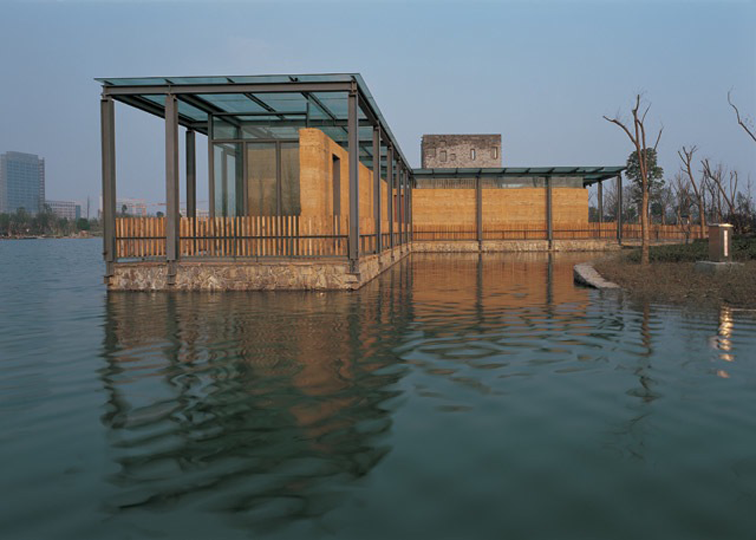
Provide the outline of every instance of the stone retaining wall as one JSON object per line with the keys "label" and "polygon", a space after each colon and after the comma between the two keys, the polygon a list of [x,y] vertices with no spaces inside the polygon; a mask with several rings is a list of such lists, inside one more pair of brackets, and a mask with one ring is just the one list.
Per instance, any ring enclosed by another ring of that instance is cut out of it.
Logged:
{"label": "stone retaining wall", "polygon": [[378,255],[365,256],[360,260],[359,273],[351,273],[347,260],[274,261],[183,261],[176,263],[176,272],[172,285],[169,280],[167,264],[158,262],[127,262],[114,264],[114,275],[105,279],[109,290],[149,291],[168,290],[192,290],[215,291],[240,290],[355,290],[374,278],[410,253],[412,247],[404,245]]}
{"label": "stone retaining wall", "polygon": [[[356,290],[411,253],[545,252],[549,251],[548,241],[542,240],[520,241],[472,241],[414,242],[377,255],[370,255],[360,258],[359,273],[350,273],[349,262],[343,259],[333,260],[325,259],[293,261],[181,261],[177,263],[175,276],[170,280],[167,263],[162,262],[122,262],[114,264],[114,274],[105,280],[109,290],[149,291],[166,290],[197,290],[212,291],[235,290]],[[606,251],[620,248],[615,242],[588,240],[559,240],[553,242],[553,251]]]}

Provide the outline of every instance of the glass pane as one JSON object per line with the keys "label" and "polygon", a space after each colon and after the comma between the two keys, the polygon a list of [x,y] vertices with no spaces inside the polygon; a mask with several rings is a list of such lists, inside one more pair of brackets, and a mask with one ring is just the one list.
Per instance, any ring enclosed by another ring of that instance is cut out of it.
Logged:
{"label": "glass pane", "polygon": [[299,143],[281,143],[281,203],[283,215],[301,215],[300,192],[300,176]]}
{"label": "glass pane", "polygon": [[238,122],[233,121],[231,118],[214,116],[213,119],[213,139],[235,139],[239,138],[239,133]]}
{"label": "glass pane", "polygon": [[217,217],[231,217],[244,215],[244,192],[241,144],[235,143],[214,144],[214,173],[215,195],[215,212]]}
{"label": "glass pane", "polygon": [[250,215],[277,215],[278,200],[276,174],[276,143],[247,143],[247,172],[248,194],[248,206]]}

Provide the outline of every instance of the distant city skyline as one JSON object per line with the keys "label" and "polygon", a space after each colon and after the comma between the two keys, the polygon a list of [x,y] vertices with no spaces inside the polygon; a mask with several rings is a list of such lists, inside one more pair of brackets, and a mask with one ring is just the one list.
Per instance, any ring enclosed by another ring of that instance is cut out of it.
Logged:
{"label": "distant city skyline", "polygon": [[8,151],[0,155],[0,213],[13,213],[21,209],[33,215],[37,214],[43,210],[45,202],[45,160],[37,155],[13,151]]}
{"label": "distant city skyline", "polygon": [[[361,72],[412,165],[419,166],[422,133],[502,133],[505,165],[623,165],[632,148],[622,132],[601,118],[621,111],[628,116],[634,94],[641,91],[652,106],[648,117],[650,129],[665,126],[658,154],[669,181],[678,167],[677,149],[684,145],[698,145],[700,158],[708,157],[756,180],[756,152],[727,103],[728,89],[744,115],[756,116],[756,2],[661,1],[652,4],[620,1],[381,3],[300,2],[205,3],[197,2],[13,2],[0,4],[0,58],[8,74],[0,91],[3,122],[0,126],[0,151],[16,149],[45,156],[48,175],[47,191],[51,199],[97,200],[100,194],[99,86],[93,79],[99,76],[194,75],[332,72]],[[120,104],[116,111],[118,197],[165,201],[162,121]],[[206,151],[198,153],[198,199],[206,199]],[[17,43],[26,44],[19,55]]]}

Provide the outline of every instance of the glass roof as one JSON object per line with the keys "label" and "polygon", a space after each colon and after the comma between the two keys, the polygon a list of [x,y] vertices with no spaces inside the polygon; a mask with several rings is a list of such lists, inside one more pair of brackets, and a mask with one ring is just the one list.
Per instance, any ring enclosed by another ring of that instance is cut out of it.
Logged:
{"label": "glass roof", "polygon": [[[244,122],[263,122],[270,126],[276,121],[304,120],[320,122],[317,126],[339,143],[346,144],[346,123],[348,119],[348,93],[341,91],[293,91],[228,93],[229,86],[238,85],[272,84],[291,85],[299,83],[348,83],[355,81],[370,111],[358,110],[359,120],[366,121],[371,113],[376,117],[404,162],[409,165],[364,80],[359,73],[341,73],[337,74],[321,74],[165,77],[96,78],[104,87],[113,89],[113,98],[156,115],[163,116],[166,93],[172,88],[202,86],[202,93],[177,93],[180,124],[207,134],[208,116],[233,113],[244,116]],[[359,132],[361,160],[369,167],[372,163],[372,128],[361,123]],[[223,92],[215,93],[208,86],[218,85],[223,87]],[[128,87],[132,90],[127,94],[118,94],[118,88]],[[145,87],[145,93],[141,93],[139,87]]]}
{"label": "glass roof", "polygon": [[[255,123],[272,128],[278,123],[282,132],[296,134],[297,125],[303,128],[305,123],[320,129],[341,145],[347,146],[348,94],[343,89],[323,92],[322,87],[315,91],[291,90],[256,92],[248,86],[243,91],[229,88],[235,85],[291,85],[313,83],[356,83],[369,111],[358,109],[360,122],[359,132],[360,162],[371,168],[373,160],[372,130],[367,121],[369,113],[376,117],[404,163],[409,165],[362,76],[357,73],[334,73],[330,74],[300,74],[117,78],[96,78],[106,89],[110,89],[114,99],[162,117],[164,113],[165,95],[173,88],[184,87],[184,91],[176,94],[178,101],[179,123],[207,134],[208,115],[218,115],[217,119],[232,113],[239,120],[254,127]],[[552,175],[582,177],[584,184],[588,185],[617,176],[625,167],[583,167],[525,167],[450,169],[413,169],[413,175],[426,177],[515,176],[537,176]],[[381,140],[382,174],[386,166],[386,141]],[[190,86],[197,86],[197,92],[191,91]],[[142,94],[140,87],[145,87]]]}

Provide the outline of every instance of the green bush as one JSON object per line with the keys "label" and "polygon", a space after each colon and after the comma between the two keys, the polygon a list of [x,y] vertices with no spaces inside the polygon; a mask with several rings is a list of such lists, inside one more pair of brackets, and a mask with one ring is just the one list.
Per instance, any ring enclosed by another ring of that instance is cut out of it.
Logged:
{"label": "green bush", "polygon": [[[649,256],[651,262],[692,262],[708,259],[708,240],[696,240],[689,244],[658,246],[650,247]],[[732,247],[732,258],[739,261],[756,260],[756,236],[742,236],[733,238]],[[631,261],[640,263],[641,253],[640,248],[635,248],[626,257]]]}

